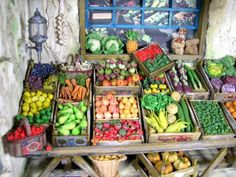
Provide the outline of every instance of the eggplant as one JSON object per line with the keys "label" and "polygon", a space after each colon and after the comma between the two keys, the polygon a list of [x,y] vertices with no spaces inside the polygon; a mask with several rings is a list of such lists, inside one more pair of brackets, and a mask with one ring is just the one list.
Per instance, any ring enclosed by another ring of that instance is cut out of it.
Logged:
{"label": "eggplant", "polygon": [[218,92],[220,91],[223,84],[223,81],[221,79],[217,78],[212,78],[210,81],[214,89]]}
{"label": "eggplant", "polygon": [[185,93],[191,93],[192,92],[192,88],[191,88],[186,80],[182,80],[183,85],[183,89]]}
{"label": "eggplant", "polygon": [[176,76],[177,77],[173,78],[173,83],[175,91],[182,93],[183,91],[183,86],[181,82],[180,82],[178,77]]}

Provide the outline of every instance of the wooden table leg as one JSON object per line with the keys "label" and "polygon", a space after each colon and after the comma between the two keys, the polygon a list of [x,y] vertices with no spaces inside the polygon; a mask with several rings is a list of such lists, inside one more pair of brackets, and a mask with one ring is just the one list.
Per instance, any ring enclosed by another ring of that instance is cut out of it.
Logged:
{"label": "wooden table leg", "polygon": [[59,164],[61,162],[61,158],[53,158],[51,162],[49,164],[39,176],[40,177],[48,177],[50,175],[51,171],[55,169]]}
{"label": "wooden table leg", "polygon": [[208,177],[212,171],[224,158],[227,154],[227,148],[222,148],[215,158],[214,159],[208,166],[201,175],[201,177]]}
{"label": "wooden table leg", "polygon": [[90,176],[95,177],[99,177],[99,176],[95,171],[83,158],[84,157],[78,156],[76,156],[72,158],[72,161],[78,166],[89,173]]}

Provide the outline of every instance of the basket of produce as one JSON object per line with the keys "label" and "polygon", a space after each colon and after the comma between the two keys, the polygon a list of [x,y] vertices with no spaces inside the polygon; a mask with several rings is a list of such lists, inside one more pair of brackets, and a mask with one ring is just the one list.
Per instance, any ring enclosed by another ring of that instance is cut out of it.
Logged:
{"label": "basket of produce", "polygon": [[35,90],[53,90],[55,91],[57,87],[57,75],[56,77],[57,71],[57,67],[55,64],[49,63],[34,63],[33,60],[30,60],[28,66],[29,67],[27,70],[25,82],[25,87],[26,89]]}
{"label": "basket of produce", "polygon": [[110,91],[112,91],[117,94],[139,94],[140,88],[140,79],[138,74],[137,73],[137,63],[134,61],[120,60],[116,60],[113,59],[105,61],[101,61],[95,66],[94,79],[94,87],[96,95],[101,94],[105,94]]}
{"label": "basket of produce", "polygon": [[171,87],[172,90],[185,94],[187,98],[200,100],[203,99],[208,99],[210,96],[210,92],[204,79],[201,75],[200,73],[192,63],[181,62],[177,62],[177,64],[171,68],[168,72],[167,77],[169,79]]}
{"label": "basket of produce", "polygon": [[119,176],[118,173],[118,169],[120,162],[125,161],[127,158],[127,156],[123,155],[102,155],[98,156],[89,156],[89,159],[93,162],[95,169],[98,173],[100,177],[115,177]]}
{"label": "basket of produce", "polygon": [[232,127],[235,132],[236,130],[236,101],[227,101],[229,102],[219,103],[221,106],[225,114],[228,119],[228,120]]}
{"label": "basket of produce", "polygon": [[98,121],[94,122],[93,127],[93,133],[92,144],[95,145],[106,145],[104,146],[111,145],[121,145],[136,144],[140,144],[144,142],[143,132],[142,127],[141,120],[123,120],[125,119],[120,120],[116,119],[118,120],[102,121]]}
{"label": "basket of produce", "polygon": [[12,156],[17,156],[28,155],[36,151],[41,149],[46,146],[46,129],[42,125],[38,126],[33,125],[29,125],[28,119],[21,119],[21,120],[18,125],[11,130],[6,134],[6,137],[7,149]]}
{"label": "basket of produce", "polygon": [[55,146],[62,147],[83,146],[85,146],[89,144],[90,138],[90,109],[88,105],[83,101],[82,101],[78,103],[73,103],[57,104],[57,109],[55,113],[56,118],[55,119],[55,124],[53,132],[53,141]]}
{"label": "basket of produce", "polygon": [[59,81],[57,93],[57,101],[60,103],[75,102],[79,102],[83,100],[85,100],[90,101],[92,96],[91,89],[91,78],[84,74],[82,74],[72,75],[60,72],[58,76],[58,81]]}
{"label": "basket of produce", "polygon": [[142,80],[143,92],[143,94],[153,94],[164,93],[169,94],[170,92],[170,88],[169,83],[166,77],[166,75],[165,73],[161,73],[156,76],[152,77],[147,77]]}
{"label": "basket of produce", "polygon": [[230,139],[235,137],[235,133],[233,132],[232,128],[227,119],[226,116],[218,102],[210,100],[206,100],[202,101],[198,100],[193,100],[195,101],[190,101],[190,104],[194,113],[196,117],[196,119],[200,126],[202,133],[202,139]]}
{"label": "basket of produce", "polygon": [[137,155],[137,158],[141,165],[145,167],[146,168],[149,175],[157,177],[157,176],[166,177],[174,177],[178,176],[187,177],[192,175],[196,177],[198,173],[199,165],[197,165],[197,161],[195,159],[193,160],[184,153],[185,152],[179,151],[181,152],[172,152],[154,153],[150,153],[146,155],[142,154]]}
{"label": "basket of produce", "polygon": [[189,110],[188,101],[182,98],[178,92],[172,92],[171,96],[165,94],[147,95],[143,95],[141,102],[142,111],[144,118],[144,125],[146,134],[146,138],[147,142],[171,141],[183,141],[198,140],[201,134],[201,133],[192,113],[190,108]]}
{"label": "basket of produce", "polygon": [[206,60],[200,61],[198,62],[198,66],[199,70],[203,76],[211,92],[211,99],[219,101],[232,101],[236,99],[236,76],[235,59],[229,56],[226,56],[218,60]]}
{"label": "basket of produce", "polygon": [[97,94],[94,98],[95,104],[93,104],[94,116],[94,120],[104,120],[104,121],[116,119],[138,119],[141,117],[139,101],[137,96],[125,95],[118,95],[108,94],[104,96],[98,95]]}
{"label": "basket of produce", "polygon": [[[92,77],[93,71],[93,65],[87,61],[79,59],[75,60],[74,56],[73,55],[69,55],[68,58],[67,62],[65,63],[60,64],[60,70],[64,72],[65,73],[72,75],[83,74],[87,75],[88,77]],[[75,56],[77,58],[79,57]]]}
{"label": "basket of produce", "polygon": [[138,50],[139,51],[134,52],[133,55],[134,59],[138,62],[140,69],[148,76],[154,76],[158,74],[166,71],[170,69],[175,63],[172,61],[170,59],[167,55],[161,48],[159,44],[155,43],[153,43],[148,46]]}
{"label": "basket of produce", "polygon": [[40,90],[36,91],[32,91],[25,89],[23,92],[20,103],[18,114],[15,118],[16,118],[16,122],[17,122],[24,117],[27,118],[30,124],[40,124],[46,127],[48,127],[51,122],[52,124],[53,120],[53,113],[55,104],[54,100],[55,96],[55,92],[51,91],[42,91]]}

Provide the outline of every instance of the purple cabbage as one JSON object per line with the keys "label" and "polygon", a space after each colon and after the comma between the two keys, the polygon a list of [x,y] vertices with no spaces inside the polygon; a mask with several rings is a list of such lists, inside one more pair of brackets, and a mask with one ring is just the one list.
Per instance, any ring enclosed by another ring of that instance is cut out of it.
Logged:
{"label": "purple cabbage", "polygon": [[212,78],[211,81],[211,83],[214,89],[218,92],[220,91],[223,84],[222,80],[218,78]]}
{"label": "purple cabbage", "polygon": [[226,85],[226,83],[236,85],[236,77],[234,76],[227,76],[223,78],[222,80]]}
{"label": "purple cabbage", "polygon": [[230,84],[224,84],[221,88],[222,93],[232,93],[236,91],[235,86],[236,85]]}

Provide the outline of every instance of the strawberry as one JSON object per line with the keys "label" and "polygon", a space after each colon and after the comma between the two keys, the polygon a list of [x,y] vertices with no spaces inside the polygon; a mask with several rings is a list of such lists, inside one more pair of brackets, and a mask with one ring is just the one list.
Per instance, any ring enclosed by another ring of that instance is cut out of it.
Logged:
{"label": "strawberry", "polygon": [[129,126],[127,124],[123,124],[122,127],[122,129],[127,130],[129,129]]}
{"label": "strawberry", "polygon": [[110,124],[109,122],[104,122],[103,125],[104,128],[109,129],[111,125]]}

